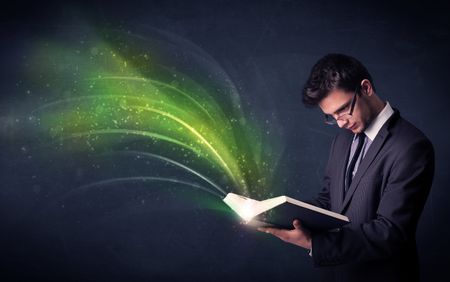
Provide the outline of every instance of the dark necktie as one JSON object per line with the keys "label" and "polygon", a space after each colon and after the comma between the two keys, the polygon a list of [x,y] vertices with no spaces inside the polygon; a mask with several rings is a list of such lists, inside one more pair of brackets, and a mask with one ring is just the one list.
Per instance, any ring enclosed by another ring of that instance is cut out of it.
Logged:
{"label": "dark necktie", "polygon": [[351,184],[353,176],[353,172],[356,163],[362,150],[365,138],[365,134],[363,133],[359,133],[356,138],[358,143],[355,151],[352,157],[346,173],[346,180],[345,191],[346,193]]}

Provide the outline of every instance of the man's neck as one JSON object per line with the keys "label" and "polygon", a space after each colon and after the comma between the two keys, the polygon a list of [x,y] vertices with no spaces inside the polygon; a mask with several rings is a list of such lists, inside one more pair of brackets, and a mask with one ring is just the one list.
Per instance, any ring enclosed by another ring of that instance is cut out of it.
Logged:
{"label": "man's neck", "polygon": [[366,127],[364,130],[368,128],[371,125],[378,115],[379,115],[386,105],[386,102],[380,99],[378,96],[373,97],[371,108],[373,109],[370,112],[370,119],[366,126]]}
{"label": "man's neck", "polygon": [[381,100],[382,99],[377,99],[376,104],[374,107],[374,113],[372,119],[372,121],[376,118],[385,107],[386,106],[386,102]]}
{"label": "man's neck", "polygon": [[381,111],[377,111],[378,113],[364,131],[365,134],[373,141],[376,136],[381,128],[385,123],[391,117],[394,112],[392,108],[388,103],[384,102],[383,103],[383,107]]}

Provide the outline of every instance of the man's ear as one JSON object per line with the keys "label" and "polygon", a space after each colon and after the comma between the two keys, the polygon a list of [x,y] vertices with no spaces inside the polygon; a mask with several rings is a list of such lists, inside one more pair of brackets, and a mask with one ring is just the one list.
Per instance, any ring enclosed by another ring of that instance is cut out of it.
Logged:
{"label": "man's ear", "polygon": [[361,81],[361,92],[363,95],[372,96],[374,93],[371,82],[367,79],[365,79]]}

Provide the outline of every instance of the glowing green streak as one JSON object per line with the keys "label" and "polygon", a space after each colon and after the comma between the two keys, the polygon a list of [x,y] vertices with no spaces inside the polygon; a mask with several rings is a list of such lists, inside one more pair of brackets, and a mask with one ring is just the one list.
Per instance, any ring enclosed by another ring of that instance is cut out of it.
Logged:
{"label": "glowing green streak", "polygon": [[157,177],[137,176],[138,177],[133,177],[113,178],[95,182],[80,186],[71,191],[60,200],[62,200],[69,197],[76,192],[79,192],[97,186],[107,185],[119,182],[146,181],[158,181],[167,182],[186,185],[209,193],[222,199],[223,197],[215,192],[209,189],[195,183],[188,182],[172,178]]}
{"label": "glowing green streak", "polygon": [[155,80],[147,78],[140,77],[118,76],[103,76],[100,78],[94,78],[89,80],[103,80],[107,79],[118,80],[129,80],[149,82],[153,83],[157,85],[163,86],[170,89],[175,91],[181,94],[187,98],[203,111],[210,119],[210,120],[214,122],[215,121],[214,119],[204,107],[196,100],[190,96],[185,92],[169,84],[165,83]]}
{"label": "glowing green streak", "polygon": [[[228,174],[237,184],[238,182],[227,164],[215,148],[194,128],[179,118],[167,112],[147,107],[135,106],[127,106],[127,108],[144,110],[147,111],[154,112],[173,120],[182,125],[190,131],[201,140],[201,143],[206,145],[210,151],[214,154]],[[76,137],[84,136],[92,134],[99,134],[118,133],[133,134],[157,138],[185,147],[199,154],[197,150],[191,148],[187,145],[181,142],[166,136],[146,131],[142,131],[123,129],[108,129],[104,130],[94,130],[86,132],[71,134],[71,136]],[[33,112],[42,110],[46,108],[54,106],[61,103],[68,103],[74,101],[88,100],[97,98],[106,99],[121,98],[126,99],[130,98],[147,101],[152,101],[152,99],[148,99],[132,96],[110,95],[108,96],[96,95],[86,96],[74,98],[69,98],[44,105]],[[241,181],[242,184],[246,187],[245,182]]]}
{"label": "glowing green streak", "polygon": [[215,188],[219,191],[225,196],[227,193],[216,184],[210,180],[206,177],[192,169],[180,163],[173,160],[160,155],[145,152],[139,151],[127,151],[123,153],[127,153],[138,154],[140,155],[147,156],[163,160],[176,166],[184,169],[190,172],[204,180]]}
{"label": "glowing green streak", "polygon": [[88,95],[90,96],[85,96],[73,98],[68,98],[61,100],[59,100],[45,104],[31,111],[32,116],[35,112],[39,112],[52,107],[56,106],[60,104],[75,102],[79,102],[84,100],[107,99],[105,100],[116,99],[132,99],[140,101],[157,103],[165,106],[174,110],[183,112],[185,111],[180,108],[169,104],[163,103],[160,102],[160,101],[148,98],[140,97],[136,96],[122,95]]}
{"label": "glowing green streak", "polygon": [[198,155],[201,155],[201,152],[191,146],[190,146],[175,139],[162,135],[145,131],[134,130],[124,129],[103,129],[99,130],[91,130],[86,132],[82,132],[70,134],[68,138],[74,138],[87,136],[91,135],[112,134],[138,135],[143,136],[149,137],[162,140],[179,145],[192,151]]}
{"label": "glowing green streak", "polygon": [[[159,110],[146,107],[142,107],[138,106],[136,107],[132,107],[135,108],[140,109],[148,111],[154,112],[167,117],[177,122],[182,125],[190,131],[197,137],[200,139],[202,144],[205,144],[216,157],[222,165],[223,167],[231,178],[236,182],[234,183],[239,183],[225,161],[223,159],[214,147],[196,130],[188,124],[186,123],[182,120],[177,117],[174,116],[169,113],[165,112]],[[245,181],[244,183],[242,180],[242,185],[243,183],[245,190],[246,188]]]}

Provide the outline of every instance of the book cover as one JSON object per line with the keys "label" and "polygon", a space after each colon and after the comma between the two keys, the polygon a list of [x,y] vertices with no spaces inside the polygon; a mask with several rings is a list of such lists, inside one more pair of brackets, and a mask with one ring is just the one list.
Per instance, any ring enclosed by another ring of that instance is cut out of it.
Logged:
{"label": "book cover", "polygon": [[287,229],[293,229],[292,223],[294,219],[299,219],[304,227],[312,231],[324,231],[339,228],[351,222],[346,216],[326,210],[304,202],[285,196],[281,196],[268,199],[263,201],[259,201],[232,193],[228,193],[223,200],[228,206],[242,218],[245,223],[251,226],[260,227],[266,226]]}

